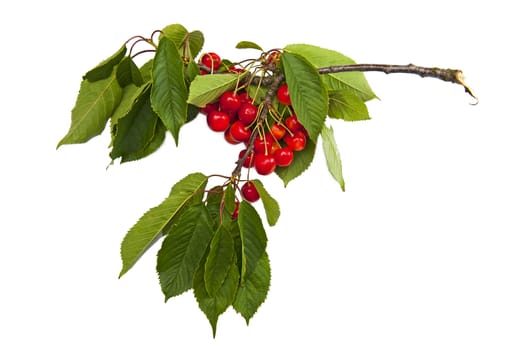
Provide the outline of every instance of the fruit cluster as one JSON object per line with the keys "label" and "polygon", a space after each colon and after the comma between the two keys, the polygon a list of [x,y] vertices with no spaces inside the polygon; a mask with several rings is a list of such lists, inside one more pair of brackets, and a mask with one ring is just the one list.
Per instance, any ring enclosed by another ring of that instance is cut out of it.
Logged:
{"label": "fruit cluster", "polygon": [[[277,103],[271,107],[266,115],[260,118],[261,106],[256,103],[243,88],[224,92],[217,101],[208,104],[199,111],[206,116],[207,124],[212,131],[224,133],[224,137],[227,142],[234,145],[243,143],[246,147],[240,151],[238,157],[239,161],[243,160],[242,166],[246,168],[254,168],[259,175],[268,175],[274,172],[277,167],[288,167],[293,161],[295,152],[299,152],[305,148],[308,137],[305,128],[299,121],[293,111],[287,83],[284,83],[277,88],[276,95]],[[221,58],[215,53],[211,52],[203,55],[200,62],[210,70],[201,70],[201,74],[210,74],[221,69]],[[245,199],[252,202],[259,199],[259,195],[252,182],[247,180],[240,191]],[[230,71],[240,68],[228,67]]]}

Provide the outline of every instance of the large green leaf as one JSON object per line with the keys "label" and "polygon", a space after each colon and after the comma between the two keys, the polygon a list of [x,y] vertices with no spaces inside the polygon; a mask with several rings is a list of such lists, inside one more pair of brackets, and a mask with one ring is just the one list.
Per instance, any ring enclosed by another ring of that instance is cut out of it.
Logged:
{"label": "large green leaf", "polygon": [[142,149],[138,151],[133,153],[129,153],[125,155],[122,155],[121,159],[121,163],[123,163],[131,161],[135,161],[146,157],[158,150],[165,140],[166,132],[167,131],[163,123],[159,119],[156,124],[155,132],[153,137],[147,145]]}
{"label": "large green leaf", "polygon": [[243,316],[247,324],[252,317],[266,298],[270,287],[271,275],[270,263],[266,251],[258,261],[251,275],[239,286],[235,300],[233,304],[234,309]]}
{"label": "large green leaf", "polygon": [[287,52],[281,53],[281,60],[293,107],[298,119],[304,126],[308,132],[310,141],[316,142],[318,136],[325,121],[328,110],[328,93],[316,69],[309,62],[299,55]]}
{"label": "large green leaf", "polygon": [[203,202],[191,207],[182,214],[177,224],[169,232],[163,242],[162,246],[157,255],[157,270],[162,290],[165,295],[166,299],[179,295],[191,288],[193,283],[193,276],[207,248],[213,233],[212,228],[212,220]]}
{"label": "large green leaf", "polygon": [[213,235],[210,245],[209,253],[206,259],[204,275],[205,285],[208,295],[215,296],[222,285],[230,269],[230,267],[234,262],[234,255],[235,253],[233,237],[224,225],[220,225],[217,231]]}
{"label": "large green leaf", "polygon": [[[285,47],[286,51],[292,52],[303,56],[317,68],[340,65],[344,65],[355,64],[355,61],[339,52],[333,50],[327,49],[312,45],[304,44],[290,44]],[[363,72],[344,72],[342,73],[328,74],[324,74],[322,78],[324,83],[331,89],[335,90],[348,89],[354,90],[365,102],[376,97],[369,85]]]}
{"label": "large green leaf", "polygon": [[274,226],[277,222],[280,215],[280,209],[277,201],[272,197],[269,194],[264,187],[261,181],[257,179],[254,179],[253,182],[258,192],[263,203],[263,206],[265,210],[267,221],[270,226]]}
{"label": "large green leaf", "polygon": [[238,222],[242,247],[242,255],[241,259],[242,263],[241,270],[241,281],[243,281],[252,274],[259,260],[265,252],[267,241],[266,233],[260,217],[255,208],[249,203],[243,200],[239,205]]}
{"label": "large green leaf", "polygon": [[287,167],[277,167],[275,171],[278,176],[283,180],[285,186],[287,186],[289,182],[297,177],[303,173],[310,165],[314,159],[316,146],[313,142],[307,141],[306,146],[302,151],[295,152],[293,162]]}
{"label": "large green leaf", "polygon": [[324,125],[321,133],[323,144],[323,148],[327,166],[330,173],[333,177],[339,184],[342,190],[345,191],[345,183],[342,170],[342,163],[335,139],[333,129],[331,126],[329,128]]}
{"label": "large green leaf", "polygon": [[112,149],[110,153],[111,158],[115,159],[142,151],[147,147],[156,135],[156,126],[158,121],[158,117],[151,108],[150,95],[150,85],[147,85],[146,88],[141,90],[142,94],[138,96],[128,114],[124,118],[119,118],[117,124],[112,128],[113,134]]}
{"label": "large green leaf", "polygon": [[213,296],[209,295],[206,288],[205,277],[205,258],[203,258],[197,270],[194,275],[193,282],[194,295],[198,303],[199,307],[207,317],[212,327],[213,335],[215,338],[217,327],[217,323],[219,316],[227,310],[229,306],[233,304],[239,284],[239,269],[235,262],[236,259],[233,259],[226,276],[221,286]]}
{"label": "large green leaf", "polygon": [[121,256],[123,265],[119,277],[123,276],[150,247],[164,234],[169,230],[177,214],[190,203],[201,201],[207,181],[207,177],[200,173],[194,173],[187,176],[174,185],[171,190],[170,195],[159,205],[147,211],[129,231],[124,238],[121,245]]}
{"label": "large green leaf", "polygon": [[103,131],[108,120],[121,100],[122,94],[122,89],[118,83],[114,71],[112,75],[104,79],[93,82],[84,79],[81,84],[79,93],[74,107],[71,114],[71,124],[68,132],[57,145],[57,148],[64,144],[70,144],[83,143],[98,135]]}
{"label": "large green leaf", "polygon": [[93,82],[104,79],[110,76],[115,66],[117,66],[124,57],[127,51],[126,45],[122,45],[115,53],[100,63],[95,67],[89,71],[84,75],[83,79],[87,79],[88,81]]}
{"label": "large green leaf", "polygon": [[234,73],[227,73],[223,74],[214,74],[200,75],[195,77],[190,86],[189,93],[188,102],[198,107],[203,107],[207,104],[217,101],[224,92],[234,89],[240,79],[242,79],[242,73],[241,75]]}
{"label": "large green leaf", "polygon": [[329,105],[328,116],[335,119],[341,119],[347,121],[357,121],[370,119],[367,107],[364,101],[351,90],[333,90],[329,92]]}
{"label": "large green leaf", "polygon": [[188,91],[184,77],[184,65],[178,49],[172,41],[166,38],[161,38],[159,42],[158,48],[154,59],[152,71],[152,84],[151,101],[153,109],[173,136],[175,141],[178,145],[178,137],[180,129],[186,122],[187,116],[187,103]]}

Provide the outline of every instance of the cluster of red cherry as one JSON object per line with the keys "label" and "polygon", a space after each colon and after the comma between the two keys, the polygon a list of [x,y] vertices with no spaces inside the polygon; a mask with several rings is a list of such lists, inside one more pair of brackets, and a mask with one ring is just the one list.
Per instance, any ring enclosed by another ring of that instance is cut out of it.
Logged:
{"label": "cluster of red cherry", "polygon": [[[276,96],[279,103],[287,107],[290,112],[286,118],[281,117],[275,113],[269,113],[266,119],[266,123],[260,123],[258,119],[260,108],[248,95],[246,91],[225,91],[216,102],[208,104],[199,111],[206,116],[208,125],[211,130],[224,133],[224,137],[227,142],[234,145],[243,143],[247,146],[253,133],[257,133],[253,142],[253,147],[246,157],[247,149],[240,150],[239,159],[244,159],[243,168],[254,168],[259,175],[269,175],[278,167],[287,167],[293,162],[294,153],[304,149],[308,138],[305,128],[298,120],[292,109],[288,86],[285,82],[278,88]],[[221,59],[216,53],[206,53],[201,58],[200,62],[212,72],[220,69]],[[247,181],[240,190],[247,201],[253,202],[259,199],[259,195],[251,181]],[[209,74],[209,71],[202,70],[200,74]]]}

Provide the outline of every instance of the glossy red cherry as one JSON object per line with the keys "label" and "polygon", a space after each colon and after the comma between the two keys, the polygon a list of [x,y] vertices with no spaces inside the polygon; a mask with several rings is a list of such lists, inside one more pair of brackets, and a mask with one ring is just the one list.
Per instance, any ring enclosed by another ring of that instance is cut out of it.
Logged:
{"label": "glossy red cherry", "polygon": [[288,166],[292,163],[294,155],[292,150],[288,147],[284,147],[276,150],[273,155],[276,161],[277,166],[284,167]]}
{"label": "glossy red cherry", "polygon": [[267,134],[262,136],[258,137],[254,140],[254,150],[256,154],[262,153],[263,154],[272,154],[272,149],[273,139],[271,135]]}
{"label": "glossy red cherry", "polygon": [[226,113],[221,111],[215,110],[213,110],[207,114],[207,123],[211,130],[218,132],[222,132],[224,131],[229,127],[230,123],[230,116]]}
{"label": "glossy red cherry", "polygon": [[282,125],[275,123],[270,126],[270,132],[276,140],[281,140],[284,136],[286,134],[286,130]]}
{"label": "glossy red cherry", "polygon": [[[243,167],[248,168],[250,168],[254,166],[254,154],[252,151],[245,159],[243,163]],[[241,159],[246,153],[246,149],[240,151],[239,156],[238,158]]]}
{"label": "glossy red cherry", "polygon": [[285,124],[289,131],[295,132],[303,129],[303,125],[299,122],[297,116],[294,114],[285,119]]}
{"label": "glossy red cherry", "polygon": [[239,121],[235,121],[230,127],[230,132],[232,137],[236,140],[240,142],[243,142],[248,141],[251,135],[251,130],[241,122]]}
{"label": "glossy red cherry", "polygon": [[220,109],[219,108],[219,103],[217,102],[213,103],[209,103],[207,104],[203,107],[199,109],[200,112],[205,115],[208,115],[211,111]]}
{"label": "glossy red cherry", "polygon": [[259,200],[260,196],[253,182],[251,181],[246,181],[241,188],[241,193],[244,199],[249,202],[255,202]]}
{"label": "glossy red cherry", "polygon": [[260,153],[262,154],[255,154],[254,161],[254,167],[258,174],[263,175],[268,175],[272,173],[275,169],[277,164],[275,159],[273,155],[268,155],[264,154]]}
{"label": "glossy red cherry", "polygon": [[201,58],[201,63],[213,71],[219,69],[221,63],[221,59],[219,55],[213,52],[210,52],[203,54]]}
{"label": "glossy red cherry", "polygon": [[243,102],[237,112],[237,116],[240,121],[244,124],[246,125],[250,125],[256,119],[258,112],[258,107],[249,102]]}
{"label": "glossy red cherry", "polygon": [[237,94],[235,92],[231,91],[225,91],[221,96],[219,100],[219,103],[221,110],[228,112],[236,113],[240,107],[241,105],[241,100]]}
{"label": "glossy red cherry", "polygon": [[241,141],[236,140],[231,134],[231,127],[228,128],[228,129],[224,131],[224,139],[229,143],[233,145],[236,145],[241,143]]}
{"label": "glossy red cherry", "polygon": [[253,103],[253,99],[249,96],[247,92],[242,92],[238,94],[239,98],[240,98],[241,102],[242,103],[246,102]]}
{"label": "glossy red cherry", "polygon": [[304,149],[305,148],[307,139],[305,134],[301,131],[296,131],[293,135],[287,134],[284,138],[285,142],[292,151],[300,151]]}
{"label": "glossy red cherry", "polygon": [[287,84],[282,84],[284,85],[280,85],[277,91],[277,98],[280,103],[284,105],[290,105],[291,103],[288,86]]}

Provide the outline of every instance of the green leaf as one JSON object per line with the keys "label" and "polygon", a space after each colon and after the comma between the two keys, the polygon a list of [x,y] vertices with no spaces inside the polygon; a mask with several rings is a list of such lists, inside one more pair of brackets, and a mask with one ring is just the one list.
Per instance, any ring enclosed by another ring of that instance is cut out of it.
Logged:
{"label": "green leaf", "polygon": [[185,53],[190,55],[189,56],[190,60],[192,60],[197,57],[197,56],[202,49],[202,48],[204,44],[204,36],[202,32],[197,30],[190,32],[188,35],[189,51]]}
{"label": "green leaf", "polygon": [[309,167],[313,160],[315,153],[316,145],[308,140],[306,146],[303,150],[298,152],[294,152],[294,158],[292,163],[287,167],[280,167],[276,168],[275,172],[283,181],[286,187],[290,181],[294,179],[300,175]]}
{"label": "green leaf", "polygon": [[83,80],[81,84],[79,93],[74,107],[71,114],[71,124],[68,132],[57,145],[57,148],[64,144],[70,144],[83,143],[100,134],[104,129],[107,122],[117,105],[120,103],[122,95],[122,89],[118,83],[115,74],[113,74],[105,79],[94,82]]}
{"label": "green leaf", "polygon": [[213,335],[215,338],[217,326],[218,317],[227,310],[229,306],[233,304],[239,284],[239,270],[234,258],[226,276],[221,286],[213,296],[209,295],[206,288],[205,277],[205,259],[203,258],[197,270],[194,275],[193,282],[194,295],[198,303],[199,307],[207,317],[212,327]]}
{"label": "green leaf", "polygon": [[[300,55],[307,59],[315,68],[319,68],[331,66],[355,64],[354,60],[336,51],[319,47],[313,45],[301,44],[290,44],[285,47],[286,51],[292,52]],[[323,82],[327,85],[329,89],[336,90],[349,89],[353,90],[365,101],[376,98],[376,96],[370,87],[363,72],[342,72],[344,73],[325,74],[322,76]]]}
{"label": "green leaf", "polygon": [[177,48],[181,47],[183,44],[188,34],[188,31],[183,25],[179,24],[172,24],[167,26],[166,26],[161,30],[161,34],[160,38],[166,37],[173,41],[175,44]]}
{"label": "green leaf", "polygon": [[310,63],[300,56],[289,52],[282,52],[281,58],[293,108],[296,113],[298,119],[304,126],[308,132],[310,141],[316,142],[318,136],[325,121],[328,110],[328,95],[325,87],[321,80],[321,78],[317,71]]}
{"label": "green leaf", "polygon": [[144,82],[148,82],[152,80],[152,71],[154,59],[150,59],[140,67],[140,71],[143,78]]}
{"label": "green leaf", "polygon": [[242,263],[241,270],[241,281],[243,281],[252,274],[260,258],[261,258],[265,251],[267,243],[267,237],[261,219],[253,206],[248,202],[243,200],[240,204],[239,208],[238,221],[242,246],[242,255],[241,259]]}
{"label": "green leaf", "polygon": [[119,48],[119,50],[109,57],[100,63],[95,67],[86,73],[82,78],[92,82],[102,80],[109,77],[112,73],[114,68],[124,57],[127,51],[125,44]]}
{"label": "green leaf", "polygon": [[339,184],[342,190],[345,191],[345,183],[342,171],[342,164],[340,156],[334,136],[333,128],[331,127],[329,128],[324,125],[321,133],[323,144],[323,148],[327,166],[330,173],[333,177]]}
{"label": "green leaf", "polygon": [[231,73],[227,73],[223,74],[216,74],[200,75],[195,77],[190,86],[189,93],[188,102],[198,107],[203,107],[207,104],[217,101],[224,92],[234,89],[238,82],[242,78],[245,73],[241,74]]}
{"label": "green leaf", "polygon": [[162,290],[167,300],[171,297],[179,295],[193,287],[193,276],[200,262],[206,251],[213,233],[212,228],[212,220],[203,202],[191,207],[181,215],[180,219],[177,224],[170,230],[163,242],[162,246],[157,255],[157,270]]}
{"label": "green leaf", "polygon": [[120,273],[119,278],[123,276],[136,262],[159,238],[169,230],[177,214],[190,203],[202,201],[203,192],[207,182],[207,177],[200,173],[194,173],[187,176],[174,185],[171,190],[170,194],[162,203],[146,212],[132,228],[128,231],[121,244],[121,256],[123,265]]}
{"label": "green leaf", "polygon": [[241,49],[255,49],[261,51],[263,51],[263,49],[257,44],[253,42],[249,41],[240,41],[236,46],[236,48]]}
{"label": "green leaf", "polygon": [[247,324],[265,300],[267,296],[270,287],[271,275],[270,263],[266,251],[258,261],[251,275],[245,279],[244,283],[239,286],[235,300],[233,304],[234,309],[243,316]]}
{"label": "green leaf", "polygon": [[235,250],[233,238],[230,232],[226,229],[224,225],[220,225],[216,232],[214,234],[210,246],[209,253],[206,259],[204,275],[206,290],[209,296],[214,296],[215,295],[223,283],[230,269],[231,264],[233,263]]}
{"label": "green leaf", "polygon": [[172,41],[166,38],[161,38],[158,47],[154,60],[152,71],[152,84],[151,101],[153,109],[173,136],[177,145],[180,128],[186,123],[187,115],[187,101],[188,91],[185,83],[183,62],[176,47]]}
{"label": "green leaf", "polygon": [[254,179],[253,182],[258,192],[263,203],[268,223],[270,226],[274,226],[277,222],[280,215],[280,209],[277,201],[272,197],[269,194],[264,187],[261,181],[257,179]]}
{"label": "green leaf", "polygon": [[132,59],[128,56],[125,56],[118,65],[116,74],[118,82],[119,82],[120,86],[124,87],[132,83],[138,86],[143,85],[144,81],[140,70]]}
{"label": "green leaf", "polygon": [[115,137],[117,131],[116,127],[120,119],[124,118],[128,116],[134,106],[141,97],[146,94],[149,96],[151,89],[151,84],[146,84],[139,87],[133,84],[126,86],[123,90],[122,96],[120,102],[111,115],[110,124],[111,133],[113,138]]}
{"label": "green leaf", "polygon": [[341,119],[347,121],[358,121],[370,119],[367,107],[363,100],[352,90],[333,90],[329,92],[329,105],[328,116],[335,119]]}
{"label": "green leaf", "polygon": [[145,149],[155,137],[157,121],[159,121],[158,117],[151,108],[150,95],[150,87],[149,83],[145,88],[141,90],[142,94],[138,96],[129,112],[126,116],[119,118],[117,123],[112,130],[114,130],[112,149],[110,153],[111,158],[114,159],[132,154],[137,153]]}
{"label": "green leaf", "polygon": [[215,227],[218,228],[220,224],[220,220],[221,204],[224,193],[222,186],[216,186],[212,188],[207,192],[206,205],[211,217],[216,224]]}
{"label": "green leaf", "polygon": [[153,138],[143,149],[133,153],[125,154],[127,155],[122,155],[121,159],[121,163],[123,163],[131,161],[135,161],[146,157],[158,150],[163,143],[165,139],[166,132],[167,130],[163,124],[159,119],[156,125],[155,132]]}

